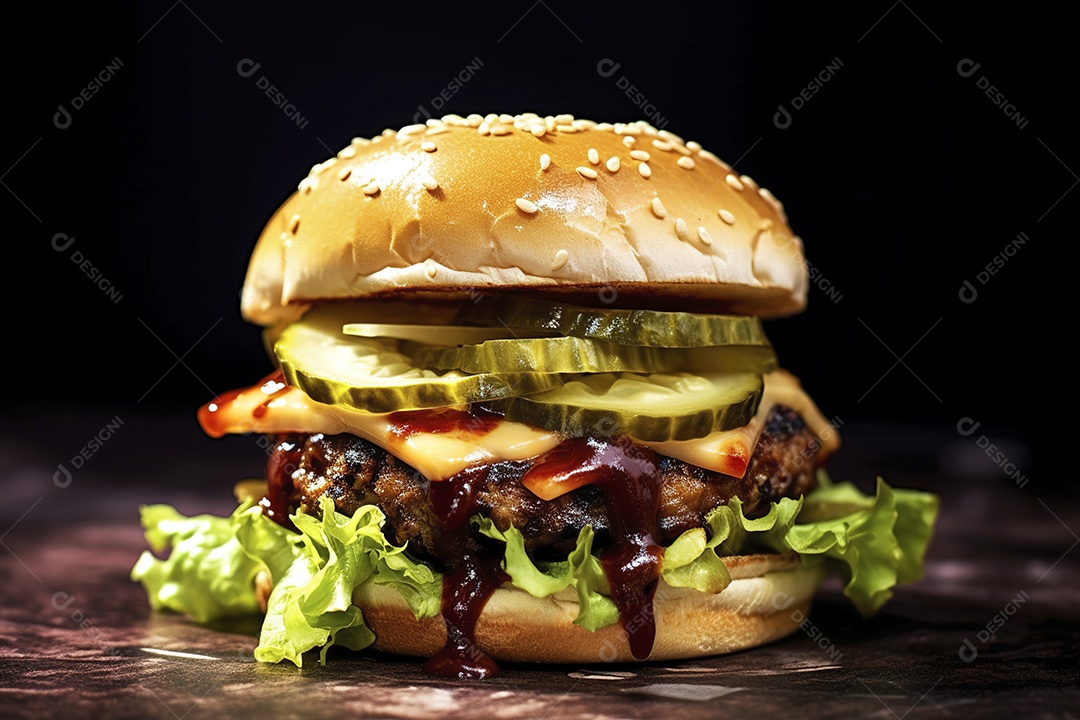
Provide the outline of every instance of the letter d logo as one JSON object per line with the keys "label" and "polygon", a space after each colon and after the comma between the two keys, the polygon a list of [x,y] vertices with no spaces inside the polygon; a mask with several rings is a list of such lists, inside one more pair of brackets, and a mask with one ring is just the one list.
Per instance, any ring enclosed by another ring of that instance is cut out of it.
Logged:
{"label": "letter d logo", "polygon": [[54,474],[54,483],[57,487],[64,488],[68,487],[72,481],[72,475],[63,463],[58,465],[58,469]]}
{"label": "letter d logo", "polygon": [[72,123],[72,116],[62,104],[57,107],[57,113],[54,114],[53,121],[54,126],[62,130],[67,129]]}
{"label": "letter d logo", "polygon": [[773,123],[779,130],[787,129],[792,123],[792,117],[783,104],[779,104],[777,113],[774,114]]}

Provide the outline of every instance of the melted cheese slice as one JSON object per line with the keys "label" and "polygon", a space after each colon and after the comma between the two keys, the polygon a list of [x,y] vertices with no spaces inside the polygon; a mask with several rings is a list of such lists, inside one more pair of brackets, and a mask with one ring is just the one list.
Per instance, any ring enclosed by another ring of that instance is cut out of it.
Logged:
{"label": "melted cheese slice", "polygon": [[[366,413],[315,402],[300,390],[271,380],[208,404],[198,414],[204,430],[211,435],[258,433],[270,434],[294,432],[332,434],[351,433],[381,447],[432,480],[442,481],[470,467],[506,460],[524,460],[546,452],[564,440],[560,434],[504,420],[487,423],[483,432],[449,424],[445,431],[401,433],[390,414]],[[756,415],[747,426],[686,441],[642,442],[659,453],[734,477],[742,477],[773,405],[783,404],[797,411],[820,442],[820,456],[838,448],[838,435],[791,374],[781,370],[766,375],[763,397]]]}

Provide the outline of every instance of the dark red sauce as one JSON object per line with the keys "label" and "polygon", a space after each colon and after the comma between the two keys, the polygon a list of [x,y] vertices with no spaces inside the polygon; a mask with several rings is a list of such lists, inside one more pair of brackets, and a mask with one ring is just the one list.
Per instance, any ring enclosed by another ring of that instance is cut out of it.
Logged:
{"label": "dark red sauce", "polygon": [[439,408],[411,411],[392,412],[389,417],[391,435],[401,439],[406,439],[418,433],[447,433],[468,434],[480,436],[491,432],[503,418],[499,415],[490,411],[475,407],[468,412],[450,408]]}
{"label": "dark red sauce", "polygon": [[486,556],[471,537],[468,522],[476,507],[476,489],[486,480],[487,466],[467,469],[445,481],[430,483],[428,501],[443,530],[443,558],[451,570],[444,574],[441,602],[441,612],[447,628],[447,643],[425,665],[425,671],[433,674],[468,679],[480,679],[497,676],[499,669],[495,662],[477,646],[475,635],[476,623],[490,596],[508,577],[501,567],[499,557]]}
{"label": "dark red sauce", "polygon": [[302,443],[284,436],[278,436],[276,444],[268,459],[266,468],[267,494],[260,502],[266,516],[288,529],[296,530],[289,516],[294,487],[292,481],[292,475],[298,467],[301,459]]}
{"label": "dark red sauce", "polygon": [[252,412],[253,418],[260,418],[264,416],[271,402],[285,392],[288,388],[281,369],[272,372],[255,385],[228,391],[219,395],[213,400],[200,407],[197,413],[198,422],[206,434],[215,438],[220,438],[229,432],[231,426],[226,422],[226,414],[221,411],[243,394],[260,390],[268,397]]}
{"label": "dark red sauce", "polygon": [[651,652],[655,638],[655,622],[653,599],[661,570],[662,550],[655,542],[659,504],[659,463],[655,452],[622,436],[613,438],[581,437],[567,439],[540,458],[524,477],[523,482],[533,479],[556,483],[571,482],[576,486],[591,484],[601,487],[606,495],[611,534],[611,546],[600,557],[611,586],[612,598],[616,605],[633,657],[644,660]]}

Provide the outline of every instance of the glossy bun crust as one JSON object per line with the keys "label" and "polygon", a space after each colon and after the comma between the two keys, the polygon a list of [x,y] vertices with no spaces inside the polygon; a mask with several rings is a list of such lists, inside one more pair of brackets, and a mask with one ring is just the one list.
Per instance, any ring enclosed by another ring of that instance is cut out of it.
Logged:
{"label": "glossy bun crust", "polygon": [[295,317],[311,303],[328,300],[383,298],[441,300],[466,298],[477,291],[555,294],[573,302],[774,316],[797,312],[806,305],[807,273],[801,241],[793,235],[778,200],[698,145],[644,123],[613,124],[528,114],[513,116],[449,116],[368,139],[357,138],[333,158],[316,165],[265,227],[251,259],[241,301],[245,318],[264,325]]}

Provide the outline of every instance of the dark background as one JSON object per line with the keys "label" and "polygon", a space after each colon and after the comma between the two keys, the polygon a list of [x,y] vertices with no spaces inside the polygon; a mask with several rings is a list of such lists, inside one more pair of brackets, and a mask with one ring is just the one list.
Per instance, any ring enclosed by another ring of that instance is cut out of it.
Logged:
{"label": "dark background", "polygon": [[[805,243],[809,260],[841,297],[837,302],[813,287],[806,313],[767,326],[784,365],[799,374],[826,414],[863,429],[913,422],[939,429],[943,463],[1011,482],[975,444],[982,434],[997,443],[1026,475],[1065,492],[1071,480],[1058,474],[1057,448],[1070,442],[1077,425],[1065,412],[1075,394],[1067,375],[1075,302],[1067,295],[1076,269],[1075,112],[1077,3],[1006,5],[877,2],[826,7],[813,4],[652,4],[646,9],[556,0],[471,6],[446,4],[265,4],[161,1],[59,9],[44,3],[5,4],[0,17],[5,91],[0,157],[6,261],[2,269],[4,424],[14,432],[47,431],[54,414],[84,415],[87,437],[109,417],[176,416],[184,433],[197,433],[192,410],[218,392],[254,381],[268,370],[257,329],[240,320],[238,295],[249,253],[264,222],[312,166],[359,136],[410,123],[470,62],[483,64],[439,112],[567,112],[597,120],[635,120],[647,113],[617,87],[622,76],[635,85],[674,132],[702,144],[776,192]],[[984,285],[976,275],[1022,231],[1029,241]],[[307,123],[300,129],[256,85],[263,75],[284,94]],[[71,261],[76,250],[123,296],[115,303]],[[791,102],[829,63],[841,69],[798,111]],[[982,76],[994,84],[1025,119],[1020,128],[977,85]],[[71,102],[109,63],[123,66],[77,111]],[[961,417],[982,423],[971,437],[956,432]],[[58,462],[83,444],[76,437],[58,445]],[[782,103],[793,117],[785,130],[772,121]],[[610,78],[596,72],[602,58],[620,63]],[[965,57],[981,65],[969,78],[956,69]],[[978,290],[974,303],[958,297],[966,279]],[[236,71],[244,58],[260,64],[251,78]],[[52,247],[58,232],[75,239],[64,251]],[[61,104],[71,113],[68,127],[56,126]]]}

